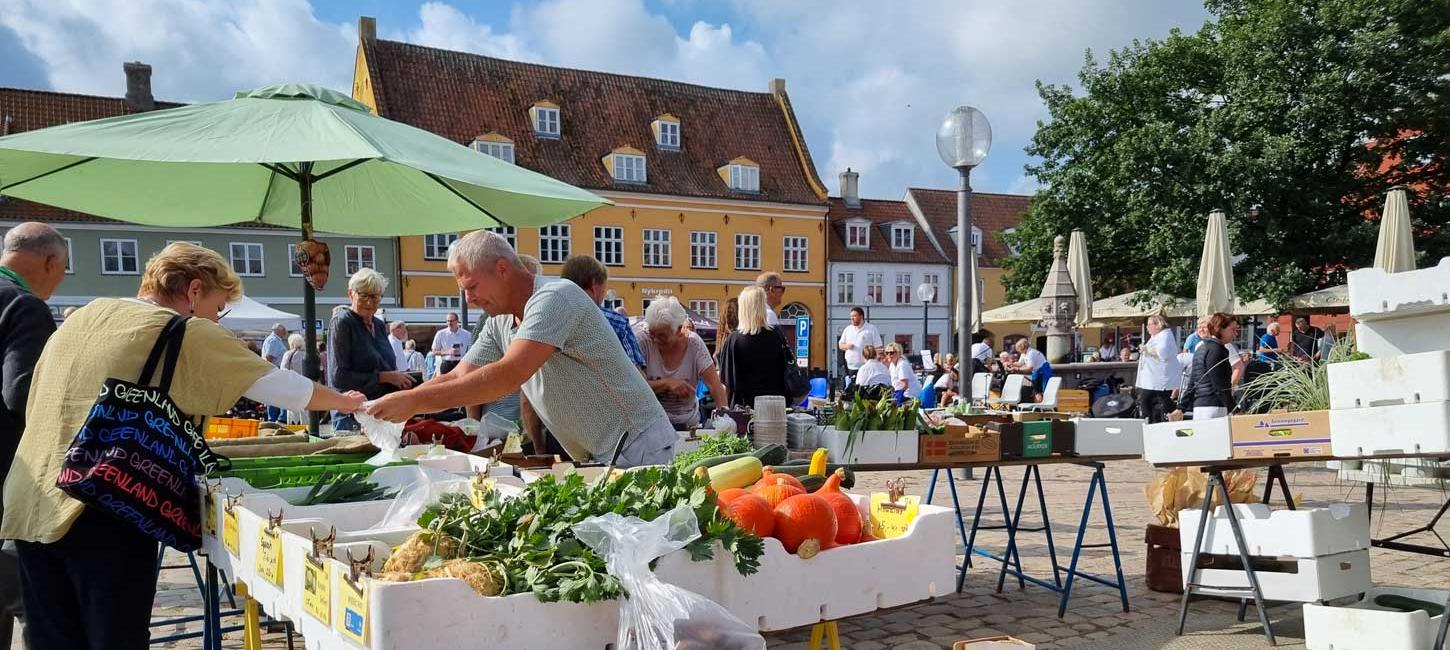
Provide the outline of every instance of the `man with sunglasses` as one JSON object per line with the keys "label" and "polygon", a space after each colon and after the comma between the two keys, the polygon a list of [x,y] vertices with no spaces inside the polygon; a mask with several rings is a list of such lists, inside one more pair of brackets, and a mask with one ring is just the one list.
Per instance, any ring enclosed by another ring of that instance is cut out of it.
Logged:
{"label": "man with sunglasses", "polygon": [[767,306],[767,324],[773,327],[780,325],[778,312],[781,307],[786,289],[780,274],[772,271],[760,274],[755,281],[756,286],[765,291]]}

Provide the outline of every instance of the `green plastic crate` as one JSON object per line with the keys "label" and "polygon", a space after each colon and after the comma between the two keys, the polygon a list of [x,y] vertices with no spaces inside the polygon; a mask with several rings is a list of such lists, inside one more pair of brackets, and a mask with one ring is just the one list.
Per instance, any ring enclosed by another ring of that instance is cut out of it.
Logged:
{"label": "green plastic crate", "polygon": [[364,462],[374,454],[363,452],[361,453],[334,454],[291,455],[285,456],[267,456],[230,459],[234,470],[244,470],[268,468],[297,467],[306,467],[327,465],[351,464]]}

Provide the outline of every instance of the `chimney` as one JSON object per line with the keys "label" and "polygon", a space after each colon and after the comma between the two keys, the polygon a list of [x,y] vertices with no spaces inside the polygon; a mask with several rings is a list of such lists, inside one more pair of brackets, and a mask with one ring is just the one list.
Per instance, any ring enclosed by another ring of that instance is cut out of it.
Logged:
{"label": "chimney", "polygon": [[156,108],[151,86],[151,79],[152,67],[139,61],[124,63],[123,67],[127,80],[127,87],[124,100],[127,109],[133,112],[141,112],[150,111]]}
{"label": "chimney", "polygon": [[781,78],[774,78],[769,83],[769,92],[773,95],[781,95],[785,93],[786,87],[785,89],[786,84],[785,80]]}
{"label": "chimney", "polygon": [[358,37],[360,42],[364,41],[369,42],[376,40],[376,18],[368,16],[360,16],[358,22]]}
{"label": "chimney", "polygon": [[858,186],[859,174],[853,171],[848,167],[846,171],[842,172],[839,176],[840,184],[840,192],[846,206],[852,208],[860,208],[861,204],[858,191]]}

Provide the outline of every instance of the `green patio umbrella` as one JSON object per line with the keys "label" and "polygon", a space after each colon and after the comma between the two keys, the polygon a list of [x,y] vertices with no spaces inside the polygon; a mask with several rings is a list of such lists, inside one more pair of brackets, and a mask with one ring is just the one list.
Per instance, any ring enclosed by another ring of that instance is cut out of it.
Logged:
{"label": "green patio umbrella", "polygon": [[[450,232],[503,225],[534,227],[558,223],[610,202],[589,192],[470,149],[429,132],[373,115],[366,106],[341,93],[313,85],[287,84],[239,92],[230,100],[51,127],[0,138],[0,194],[133,223],[171,227],[199,227],[251,222],[297,227],[310,240],[313,230],[363,236],[398,236]],[[317,378],[315,332],[306,326],[308,375]],[[304,282],[305,321],[312,323],[316,316],[313,288]]]}

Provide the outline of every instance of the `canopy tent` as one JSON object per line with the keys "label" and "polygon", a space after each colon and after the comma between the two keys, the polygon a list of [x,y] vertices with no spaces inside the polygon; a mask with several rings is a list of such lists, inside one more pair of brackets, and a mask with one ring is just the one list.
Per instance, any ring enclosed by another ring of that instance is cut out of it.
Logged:
{"label": "canopy tent", "polygon": [[1290,302],[1290,308],[1295,310],[1316,311],[1347,310],[1349,305],[1348,288],[1347,284],[1326,288],[1294,296]]}
{"label": "canopy tent", "polygon": [[277,324],[281,324],[290,331],[301,330],[301,318],[297,315],[267,306],[244,295],[237,301],[228,305],[220,324],[233,331],[266,330]]}
{"label": "canopy tent", "polygon": [[981,319],[982,324],[1034,323],[1042,319],[1042,298],[1033,298],[982,312]]}
{"label": "canopy tent", "polygon": [[1156,294],[1145,292],[1129,292],[1096,301],[1092,305],[1094,320],[1100,323],[1115,323],[1146,320],[1149,316],[1157,314],[1169,318],[1179,318],[1192,317],[1194,313],[1194,304],[1189,300],[1160,293]]}

